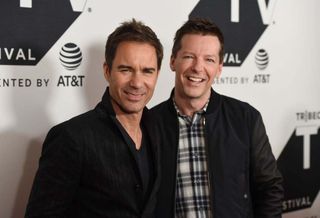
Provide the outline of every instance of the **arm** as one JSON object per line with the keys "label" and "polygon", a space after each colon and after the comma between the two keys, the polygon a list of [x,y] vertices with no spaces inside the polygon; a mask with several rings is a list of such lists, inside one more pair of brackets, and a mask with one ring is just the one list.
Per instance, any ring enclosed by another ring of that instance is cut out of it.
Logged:
{"label": "arm", "polygon": [[70,206],[79,183],[81,170],[81,157],[80,146],[75,143],[67,133],[62,124],[50,130],[44,142],[42,152],[39,163],[39,167],[35,177],[26,211],[25,217],[62,217],[66,216],[66,212]]}
{"label": "arm", "polygon": [[271,147],[269,142],[263,122],[260,113],[253,128],[252,138],[251,157],[251,192],[253,199],[253,203],[254,217],[271,217],[269,218],[281,217],[282,207],[283,192],[282,181],[282,177],[279,171],[278,172],[276,161],[272,153]]}

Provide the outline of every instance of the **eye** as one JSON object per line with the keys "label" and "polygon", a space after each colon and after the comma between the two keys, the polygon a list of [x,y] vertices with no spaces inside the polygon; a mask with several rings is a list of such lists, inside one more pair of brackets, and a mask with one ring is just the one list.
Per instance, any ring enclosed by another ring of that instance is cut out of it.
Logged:
{"label": "eye", "polygon": [[183,59],[193,59],[193,56],[191,55],[185,55],[184,54]]}
{"label": "eye", "polygon": [[153,69],[145,69],[142,71],[146,74],[152,74],[156,71]]}
{"label": "eye", "polygon": [[206,61],[211,63],[215,63],[215,60],[212,58],[206,58]]}
{"label": "eye", "polygon": [[119,72],[123,73],[127,73],[131,71],[130,70],[129,68],[121,68],[120,67]]}

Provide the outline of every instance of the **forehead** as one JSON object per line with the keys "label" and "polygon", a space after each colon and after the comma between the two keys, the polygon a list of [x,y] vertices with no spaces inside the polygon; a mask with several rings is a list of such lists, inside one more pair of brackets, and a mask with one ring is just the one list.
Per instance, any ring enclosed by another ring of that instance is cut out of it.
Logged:
{"label": "forehead", "polygon": [[147,63],[152,64],[157,61],[156,60],[156,51],[154,47],[148,43],[143,42],[129,41],[126,41],[119,43],[118,47],[117,47],[115,55],[114,62],[120,61],[123,62],[123,61],[127,62],[138,61]]}
{"label": "forehead", "polygon": [[149,50],[151,52],[156,52],[154,46],[149,43],[145,42],[131,41],[123,41],[118,44],[116,51],[122,50],[123,51],[129,50],[129,51],[134,49],[143,50]]}
{"label": "forehead", "polygon": [[212,35],[192,34],[187,34],[183,36],[181,40],[181,46],[180,50],[184,50],[183,51],[187,50],[194,51],[194,50],[197,51],[202,50],[200,51],[215,52],[219,52],[221,47],[220,41],[219,40],[217,36]]}

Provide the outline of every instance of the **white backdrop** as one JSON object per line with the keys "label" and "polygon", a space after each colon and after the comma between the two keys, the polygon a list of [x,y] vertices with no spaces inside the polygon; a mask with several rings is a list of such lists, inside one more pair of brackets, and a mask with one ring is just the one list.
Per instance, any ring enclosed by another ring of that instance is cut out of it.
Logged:
{"label": "white backdrop", "polygon": [[[83,3],[82,13],[55,43],[36,66],[0,65],[0,206],[0,218],[22,218],[40,155],[42,142],[49,129],[54,125],[90,109],[100,100],[106,85],[103,75],[102,68],[105,41],[109,33],[122,22],[134,18],[148,25],[156,32],[163,44],[165,53],[162,67],[154,97],[148,105],[150,107],[168,98],[174,83],[174,75],[169,68],[169,60],[173,37],[176,30],[186,19],[199,0],[160,0],[142,0],[130,1],[120,0],[100,1],[88,0]],[[272,13],[272,22],[264,32],[240,67],[224,67],[221,78],[213,86],[216,91],[248,102],[262,113],[274,154],[278,158],[297,127],[304,126],[320,126],[320,67],[319,63],[320,53],[320,2],[316,0],[278,0]],[[70,42],[76,44],[82,51],[82,64],[76,69],[71,71],[64,68],[59,59],[59,53],[62,46]],[[302,218],[320,218],[320,199],[319,187],[317,197],[310,208],[285,213],[283,217]],[[258,69],[255,63],[255,55],[261,47],[268,52],[269,60],[267,68],[263,70]],[[82,85],[58,85],[61,76],[84,76]],[[308,119],[299,118],[297,113],[312,112],[317,115]],[[49,81],[47,86],[38,87],[36,81],[43,78]],[[320,159],[320,153],[311,153],[311,159]],[[264,75],[265,80],[254,81],[257,75]],[[13,84],[12,79],[20,79],[20,83]],[[23,5],[33,1],[19,1]],[[3,47],[0,59],[5,56]],[[25,84],[26,80],[30,80],[32,85]],[[7,80],[11,81],[9,85],[3,83]],[[320,169],[315,176],[319,178]],[[34,0],[33,7],[37,4]]]}

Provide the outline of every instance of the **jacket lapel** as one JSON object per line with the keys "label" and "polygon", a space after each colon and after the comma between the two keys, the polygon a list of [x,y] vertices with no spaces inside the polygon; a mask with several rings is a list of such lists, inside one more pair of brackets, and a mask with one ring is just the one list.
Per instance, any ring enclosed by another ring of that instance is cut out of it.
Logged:
{"label": "jacket lapel", "polygon": [[111,98],[109,92],[109,88],[107,87],[105,92],[100,103],[106,113],[105,115],[110,117],[113,122],[117,127],[121,134],[123,139],[127,145],[128,148],[133,160],[134,160],[134,167],[135,171],[138,176],[141,183],[142,185],[142,179],[140,171],[138,165],[138,159],[137,161],[135,154],[134,156],[135,149],[134,151],[135,147],[134,144],[130,137],[124,128],[121,124],[116,117],[116,115],[112,106],[110,98]]}
{"label": "jacket lapel", "polygon": [[149,196],[142,214],[149,213],[151,212],[148,210],[153,208],[154,200],[156,197],[157,192],[159,188],[160,182],[160,163],[159,144],[160,140],[159,139],[159,135],[155,127],[155,121],[151,116],[148,109],[146,108],[145,107],[143,114],[142,121],[145,128],[148,139],[150,143],[151,159],[153,165],[154,175],[153,185]]}

